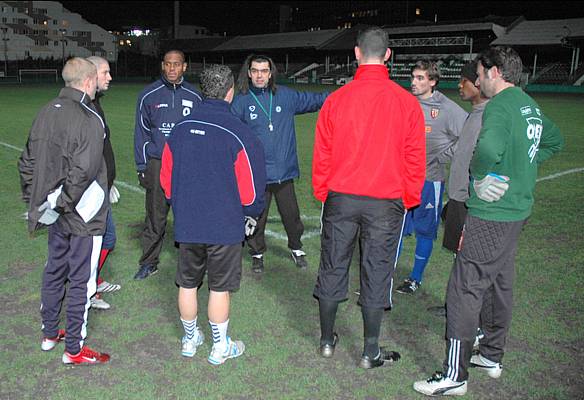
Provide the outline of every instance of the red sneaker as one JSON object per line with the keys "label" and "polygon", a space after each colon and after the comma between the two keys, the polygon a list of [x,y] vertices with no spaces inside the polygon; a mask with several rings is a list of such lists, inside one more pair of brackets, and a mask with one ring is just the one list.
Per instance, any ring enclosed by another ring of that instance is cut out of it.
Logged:
{"label": "red sneaker", "polygon": [[104,353],[100,353],[91,349],[87,346],[83,346],[80,352],[74,355],[69,353],[70,352],[65,351],[62,357],[63,364],[72,364],[76,365],[89,364],[98,364],[107,363],[110,359],[109,354]]}
{"label": "red sneaker", "polygon": [[63,340],[64,340],[65,336],[66,335],[65,330],[59,329],[56,337],[50,338],[44,337],[41,344],[41,349],[44,351],[49,351],[53,349],[57,344]]}

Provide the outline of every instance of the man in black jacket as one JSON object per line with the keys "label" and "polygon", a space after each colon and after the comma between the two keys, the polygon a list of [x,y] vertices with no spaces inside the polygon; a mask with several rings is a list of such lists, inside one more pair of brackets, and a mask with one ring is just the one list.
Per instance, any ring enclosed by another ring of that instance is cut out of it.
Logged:
{"label": "man in black jacket", "polygon": [[[44,226],[48,226],[48,258],[43,271],[41,295],[41,310],[43,337],[41,345],[43,351],[53,350],[60,341],[65,340],[65,351],[61,360],[66,364],[96,364],[109,362],[109,354],[96,352],[84,344],[87,331],[87,311],[90,306],[90,299],[96,291],[97,261],[105,229],[109,200],[106,194],[107,186],[106,168],[103,156],[104,122],[92,105],[97,85],[97,71],[93,64],[83,58],[72,58],[63,66],[62,77],[66,84],[57,97],[41,109],[32,126],[26,146],[18,162],[23,198],[28,207],[28,228],[31,233]],[[67,299],[67,315],[66,330],[59,330],[60,311],[66,291]]]}
{"label": "man in black jacket", "polygon": [[[87,60],[94,64],[97,70],[97,90],[93,104],[96,110],[103,120],[105,127],[105,134],[103,154],[106,163],[107,173],[107,180],[110,203],[113,204],[118,202],[120,196],[118,191],[114,184],[116,173],[115,159],[112,145],[110,139],[110,130],[107,124],[104,112],[100,103],[100,98],[104,96],[104,92],[108,90],[109,84],[112,80],[109,63],[106,59],[96,56],[87,57]],[[106,301],[102,299],[102,293],[107,293],[119,290],[121,286],[117,284],[112,284],[102,279],[100,275],[103,266],[110,252],[114,249],[116,241],[116,232],[111,209],[109,209],[106,224],[106,231],[103,237],[102,247],[99,260],[97,278],[97,292],[91,299],[91,308],[107,310],[111,307]]]}

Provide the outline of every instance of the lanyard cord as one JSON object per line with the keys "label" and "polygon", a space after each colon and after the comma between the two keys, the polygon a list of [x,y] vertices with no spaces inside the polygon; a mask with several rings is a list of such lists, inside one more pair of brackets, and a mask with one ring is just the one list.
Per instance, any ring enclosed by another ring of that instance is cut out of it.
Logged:
{"label": "lanyard cord", "polygon": [[249,90],[250,93],[257,103],[261,109],[268,118],[269,119],[269,123],[271,124],[272,118],[271,119],[272,113],[272,103],[273,95],[271,91],[270,92],[270,100],[269,113],[266,111],[262,104],[253,92],[253,91]]}

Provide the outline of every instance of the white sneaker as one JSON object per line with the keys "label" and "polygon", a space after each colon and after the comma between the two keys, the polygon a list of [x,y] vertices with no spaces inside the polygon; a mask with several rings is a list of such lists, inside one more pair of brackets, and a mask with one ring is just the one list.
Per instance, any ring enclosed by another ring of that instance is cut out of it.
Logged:
{"label": "white sneaker", "polygon": [[187,339],[187,337],[183,335],[182,342],[182,349],[181,354],[185,357],[193,357],[196,353],[198,347],[203,343],[204,339],[204,335],[197,329],[193,338],[194,339]]}
{"label": "white sneaker", "polygon": [[478,348],[480,344],[480,340],[484,338],[485,335],[481,328],[478,328],[474,343],[473,344],[473,349]]}
{"label": "white sneaker", "polygon": [[486,358],[479,354],[472,356],[470,362],[470,366],[484,371],[492,378],[496,379],[500,377],[502,372],[502,368],[503,368],[501,363],[494,362]]}
{"label": "white sneaker", "polygon": [[90,302],[91,308],[97,309],[106,310],[110,308],[110,304],[105,301],[101,298],[99,298],[95,296],[91,298]]}
{"label": "white sneaker", "polygon": [[431,396],[443,396],[456,395],[461,396],[467,393],[467,381],[461,382],[452,381],[452,380],[444,376],[442,372],[436,372],[429,379],[415,382],[413,386],[414,390],[420,393]]}
{"label": "white sneaker", "polygon": [[224,363],[227,359],[239,357],[243,354],[245,350],[245,346],[243,342],[237,340],[233,340],[229,337],[227,337],[227,345],[226,349],[214,345],[208,358],[208,362],[214,365],[219,365]]}
{"label": "white sneaker", "polygon": [[121,285],[117,284],[112,284],[106,281],[102,281],[97,287],[96,292],[99,293],[105,293],[117,291],[121,289]]}

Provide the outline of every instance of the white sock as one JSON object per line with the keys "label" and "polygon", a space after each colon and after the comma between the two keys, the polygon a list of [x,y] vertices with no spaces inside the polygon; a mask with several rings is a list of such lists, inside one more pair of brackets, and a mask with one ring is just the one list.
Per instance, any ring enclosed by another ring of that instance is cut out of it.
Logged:
{"label": "white sock", "polygon": [[186,337],[190,340],[193,339],[195,334],[197,330],[197,317],[195,317],[195,319],[191,321],[183,320],[181,317],[181,322],[182,322]]}
{"label": "white sock", "polygon": [[214,323],[209,321],[212,331],[213,341],[213,346],[219,346],[219,348],[226,349],[227,347],[227,332],[229,320],[222,323]]}

